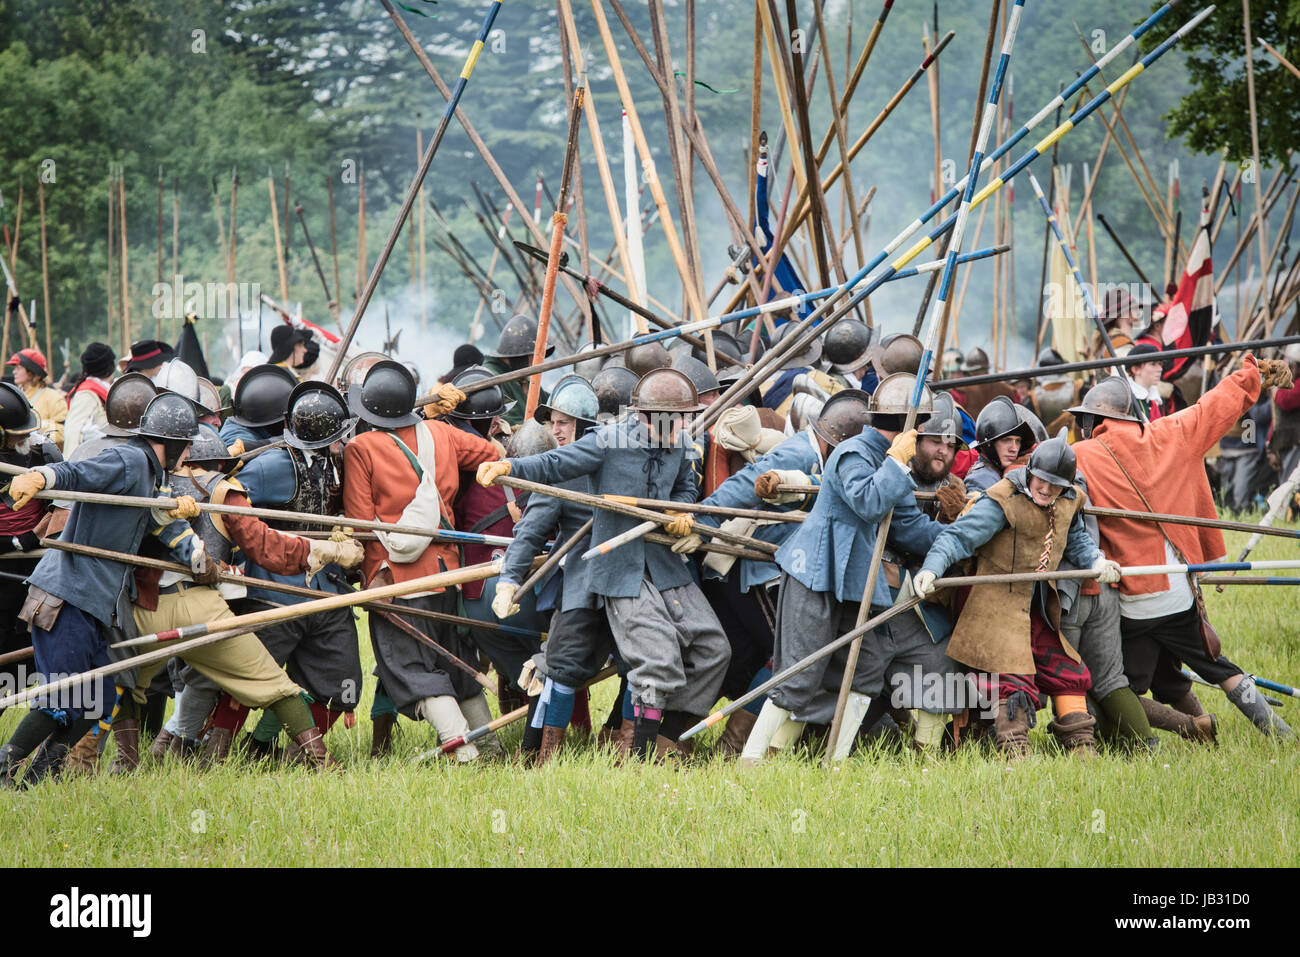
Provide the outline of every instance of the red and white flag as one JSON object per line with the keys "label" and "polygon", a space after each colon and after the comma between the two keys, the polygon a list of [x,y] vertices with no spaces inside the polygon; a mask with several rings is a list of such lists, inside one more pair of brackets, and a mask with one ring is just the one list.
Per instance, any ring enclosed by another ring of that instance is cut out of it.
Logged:
{"label": "red and white flag", "polygon": [[[1167,311],[1162,336],[1165,348],[1176,349],[1207,345],[1218,316],[1214,307],[1214,287],[1209,229],[1208,199],[1203,205],[1199,225],[1184,273],[1179,282],[1176,294]],[[1163,374],[1163,380],[1172,381],[1181,377],[1192,357],[1174,359],[1172,368]]]}

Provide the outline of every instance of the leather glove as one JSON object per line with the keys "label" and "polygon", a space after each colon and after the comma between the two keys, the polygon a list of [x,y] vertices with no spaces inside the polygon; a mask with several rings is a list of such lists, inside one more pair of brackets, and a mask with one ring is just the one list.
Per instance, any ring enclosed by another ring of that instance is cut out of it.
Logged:
{"label": "leather glove", "polygon": [[183,495],[176,498],[177,505],[174,509],[164,510],[164,514],[169,518],[186,520],[197,517],[201,512],[196,501],[192,496]]}
{"label": "leather glove", "polygon": [[499,477],[508,476],[511,471],[511,463],[507,460],[497,460],[480,464],[477,470],[476,479],[480,485],[487,487],[493,486]]}
{"label": "leather glove", "polygon": [[202,541],[199,541],[193,550],[190,557],[191,576],[196,583],[209,586],[217,584],[220,579],[221,570],[218,562],[211,560]]}
{"label": "leather glove", "polygon": [[[518,589],[517,585],[511,582],[497,581],[495,588],[495,594],[491,604],[492,611],[498,619],[506,619],[520,612],[520,605],[514,602],[514,597]],[[521,687],[525,687],[521,677]]]}
{"label": "leather glove", "polygon": [[340,543],[351,541],[354,529],[347,526],[334,526],[328,540],[333,542]]}
{"label": "leather glove", "polygon": [[674,520],[665,525],[665,532],[673,537],[682,538],[690,534],[695,523],[694,516],[689,513],[669,511],[665,513]]}
{"label": "leather glove", "polygon": [[962,513],[966,505],[966,495],[964,487],[959,483],[948,483],[939,487],[936,492],[936,497],[939,507],[939,513],[938,520],[944,524],[949,524],[956,520]]}
{"label": "leather glove", "polygon": [[755,493],[760,499],[771,500],[778,494],[778,487],[781,483],[779,472],[775,470],[770,470],[757,477],[754,485]]}
{"label": "leather glove", "polygon": [[911,460],[915,454],[917,435],[916,429],[911,429],[896,436],[886,454],[895,460],[905,468],[909,467]]}
{"label": "leather glove", "polygon": [[913,577],[912,583],[915,594],[923,599],[927,599],[937,591],[935,584],[937,577],[932,571],[926,570],[922,570]]}
{"label": "leather glove", "polygon": [[349,538],[340,542],[330,538],[341,548],[335,562],[345,569],[351,569],[361,565],[365,557],[364,548],[362,544],[354,539]]}
{"label": "leather glove", "polygon": [[13,551],[23,552],[33,550],[40,547],[40,538],[34,531],[27,531],[15,536],[10,539]]}
{"label": "leather glove", "polygon": [[813,480],[805,473],[796,469],[787,470],[777,469],[762,474],[755,482],[755,494],[764,501],[773,504],[788,504],[801,501],[805,498],[805,493],[797,492],[782,492],[777,490],[778,485],[813,485]]}
{"label": "leather glove", "polygon": [[228,454],[233,457],[237,457],[243,455],[246,450],[245,444],[242,438],[238,439],[227,447]]}
{"label": "leather glove", "polygon": [[1273,359],[1258,360],[1258,365],[1261,378],[1261,387],[1267,389],[1275,386],[1284,389],[1290,389],[1294,383],[1293,376],[1288,363],[1283,360]]}
{"label": "leather glove", "polygon": [[1092,565],[1092,570],[1099,573],[1097,580],[1100,584],[1113,584],[1119,582],[1121,578],[1121,567],[1118,562],[1108,559],[1103,556]]}
{"label": "leather glove", "polygon": [[9,485],[9,493],[13,500],[12,509],[18,510],[31,501],[35,493],[47,487],[43,472],[30,471],[14,477]]}
{"label": "leather glove", "polygon": [[[330,540],[322,540],[310,539],[309,543],[310,547],[306,573],[306,578],[309,583],[327,564],[336,563],[349,568],[345,563],[356,557],[358,553],[364,554],[360,544],[355,542],[337,542]],[[360,564],[359,560],[353,564]]]}
{"label": "leather glove", "polygon": [[544,689],[544,681],[536,674],[537,667],[534,658],[529,658],[524,664],[517,682],[519,688],[525,692],[529,697],[535,697],[540,695]]}
{"label": "leather glove", "polygon": [[701,547],[704,543],[703,537],[696,533],[692,532],[674,542],[670,549],[675,553],[680,554],[691,554]]}
{"label": "leather glove", "polygon": [[427,411],[429,415],[434,417],[444,415],[454,410],[466,398],[466,394],[450,383],[443,383],[435,389],[431,390],[429,394],[437,397],[435,401],[429,405]]}

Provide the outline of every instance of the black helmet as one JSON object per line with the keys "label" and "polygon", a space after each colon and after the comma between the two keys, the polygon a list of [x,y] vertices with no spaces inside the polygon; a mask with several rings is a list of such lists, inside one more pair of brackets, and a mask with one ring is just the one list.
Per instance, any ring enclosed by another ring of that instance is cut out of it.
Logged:
{"label": "black helmet", "polygon": [[1041,423],[1031,411],[1014,403],[1008,396],[997,396],[981,411],[976,421],[976,441],[972,447],[984,454],[996,440],[1012,435],[1020,436],[1022,453],[1046,438],[1046,433]]}
{"label": "black helmet", "polygon": [[636,374],[624,366],[618,365],[608,365],[592,378],[591,383],[599,403],[599,412],[603,414],[615,415],[630,404],[632,392],[638,381]]}
{"label": "black helmet", "polygon": [[289,397],[284,418],[284,440],[288,445],[304,450],[324,448],[341,439],[351,431],[356,424],[358,418],[350,416],[343,395],[327,383],[319,381],[307,381],[296,386]]}
{"label": "black helmet", "polygon": [[40,426],[40,419],[30,404],[21,388],[10,382],[0,380],[0,432],[7,434],[29,434]]}
{"label": "black helmet", "polygon": [[161,393],[154,398],[145,409],[136,432],[141,437],[161,442],[164,448],[163,468],[169,472],[176,467],[184,451],[199,434],[197,417],[193,404],[187,399],[177,393]]}
{"label": "black helmet", "polygon": [[1076,454],[1067,441],[1068,429],[1062,428],[1055,437],[1040,443],[1030,455],[1027,467],[1030,474],[1054,485],[1067,487],[1072,484],[1076,475]]}
{"label": "black helmet", "polygon": [[106,435],[117,437],[127,437],[134,434],[145,409],[158,393],[151,379],[139,372],[128,372],[115,380],[109,388],[105,401],[105,411],[107,422],[102,428]]}
{"label": "black helmet", "polygon": [[872,338],[872,329],[863,322],[853,319],[846,319],[840,321],[825,334],[823,344],[823,355],[831,364],[831,370],[838,373],[850,373],[866,365],[870,359]]}
{"label": "black helmet", "polygon": [[721,386],[716,375],[705,363],[691,355],[679,355],[674,358],[671,367],[685,374],[695,387],[697,394],[701,394],[709,391],[719,391]]}
{"label": "black helmet", "polygon": [[1065,359],[1058,351],[1049,346],[1042,349],[1037,356],[1036,363],[1036,367],[1045,367],[1065,364]]}
{"label": "black helmet", "polygon": [[811,427],[814,433],[834,448],[844,440],[861,433],[871,420],[869,409],[871,397],[866,392],[856,389],[845,389],[829,397]]}
{"label": "black helmet", "polygon": [[280,366],[265,364],[250,368],[240,379],[233,395],[233,421],[248,428],[263,429],[280,425],[286,411],[289,396],[299,382],[292,372]]}
{"label": "black helmet", "polygon": [[416,386],[409,370],[399,362],[390,359],[377,362],[370,369],[359,387],[353,386],[348,390],[347,401],[350,411],[368,424],[386,429],[394,429],[416,424],[422,419],[414,409]]}
{"label": "black helmet", "polygon": [[198,465],[205,465],[222,471],[234,459],[229,454],[226,444],[222,441],[216,429],[209,424],[200,422],[197,427],[198,435],[191,444],[187,462]]}
{"label": "black helmet", "polygon": [[[507,358],[532,357],[538,336],[538,323],[535,319],[521,314],[511,318],[502,329],[496,349],[491,355],[498,358]],[[549,343],[545,355],[549,357],[556,347]]]}
{"label": "black helmet", "polygon": [[949,441],[955,441],[958,450],[965,449],[966,445],[962,437],[963,421],[952,396],[946,391],[934,392],[931,417],[917,428],[918,435],[930,435]]}
{"label": "black helmet", "polygon": [[[508,402],[504,401],[504,395],[500,387],[495,385],[468,393],[463,401],[447,415],[464,420],[483,420],[506,415],[516,404],[513,400]],[[451,384],[465,392],[467,386],[493,377],[494,373],[481,366],[472,366],[456,376]]]}

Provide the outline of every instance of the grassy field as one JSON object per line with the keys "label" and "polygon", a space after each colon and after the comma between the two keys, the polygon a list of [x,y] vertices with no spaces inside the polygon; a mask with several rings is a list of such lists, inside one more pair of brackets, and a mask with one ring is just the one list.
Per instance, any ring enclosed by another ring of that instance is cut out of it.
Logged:
{"label": "grassy field", "polygon": [[[1107,753],[1090,764],[1057,755],[1040,719],[1032,758],[1011,767],[976,751],[928,762],[880,746],[858,753],[829,772],[805,754],[786,755],[750,772],[707,757],[687,769],[616,765],[608,754],[582,743],[571,745],[550,766],[531,772],[510,764],[458,767],[443,759],[415,765],[414,757],[434,745],[433,729],[403,720],[394,757],[368,761],[370,678],[355,728],[335,727],[327,741],[348,772],[326,776],[233,763],[205,773],[181,764],[145,764],[133,777],[71,780],[22,791],[0,790],[0,840],[9,866],[585,865],[861,865],[1296,866],[1300,828],[1300,747],[1265,740],[1215,689],[1197,689],[1209,709],[1220,715],[1220,748],[1208,751],[1164,734],[1158,755],[1134,759]],[[1206,595],[1227,654],[1249,671],[1292,684],[1300,682],[1300,593],[1290,587],[1242,587]],[[1270,537],[1252,556],[1259,559],[1300,557],[1294,542]],[[603,716],[616,689],[612,680],[593,693],[593,714]],[[1300,701],[1289,698],[1280,713],[1300,729]],[[11,711],[0,718],[0,735],[6,738],[22,714]],[[1246,537],[1229,535],[1228,554],[1235,555]],[[508,750],[518,743],[518,727],[502,734]]]}

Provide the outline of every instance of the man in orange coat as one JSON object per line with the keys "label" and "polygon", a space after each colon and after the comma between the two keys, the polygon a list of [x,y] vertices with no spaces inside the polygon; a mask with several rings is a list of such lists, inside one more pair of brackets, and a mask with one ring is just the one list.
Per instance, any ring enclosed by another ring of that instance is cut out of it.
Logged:
{"label": "man in orange coat", "polygon": [[[1074,411],[1086,439],[1074,445],[1079,469],[1087,476],[1092,503],[1105,508],[1217,518],[1203,464],[1204,455],[1256,403],[1262,388],[1290,385],[1292,376],[1284,361],[1256,359],[1247,353],[1240,369],[1203,395],[1195,405],[1150,423],[1140,423],[1132,412],[1131,391],[1124,380],[1114,376],[1093,387]],[[1155,698],[1191,715],[1205,713],[1178,666],[1182,662],[1224,690],[1229,700],[1265,734],[1287,736],[1292,732],[1255,689],[1253,678],[1224,656],[1205,649],[1194,583],[1186,573],[1125,577],[1120,582],[1121,624],[1125,673],[1134,692],[1140,696],[1150,688]],[[1214,562],[1227,552],[1219,529],[1102,517],[1098,518],[1102,549],[1122,566]]]}
{"label": "man in orange coat", "polygon": [[[372,427],[349,442],[344,451],[344,511],[347,517],[432,528],[453,529],[453,504],[460,487],[460,474],[499,457],[498,448],[486,439],[439,421],[423,419],[414,409],[416,385],[409,371],[399,362],[384,359],[370,369],[361,385],[349,388],[348,401],[352,412]],[[373,713],[377,736],[390,730],[397,714],[429,721],[443,741],[486,723],[491,717],[479,683],[460,670],[449,670],[444,660],[382,617],[371,615],[370,633],[379,681]],[[379,532],[377,541],[366,542],[362,571],[367,587],[405,581],[461,567],[456,546],[418,536]],[[422,618],[409,622],[462,660],[475,661],[478,649],[447,624]],[[439,589],[392,600],[395,605],[456,614],[456,590]],[[438,386],[439,399],[431,411],[441,415],[454,409],[466,396],[452,385]],[[462,763],[478,756],[478,749],[470,743],[455,752]]]}

